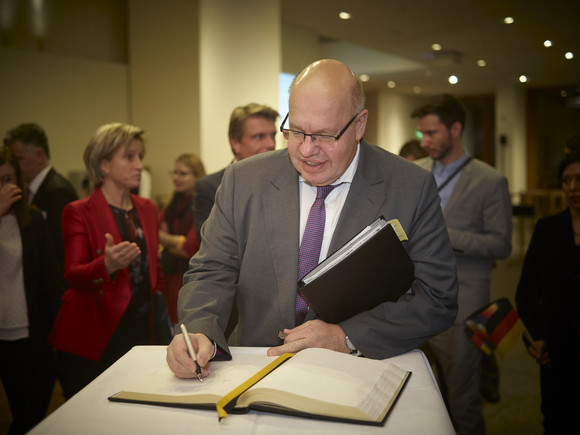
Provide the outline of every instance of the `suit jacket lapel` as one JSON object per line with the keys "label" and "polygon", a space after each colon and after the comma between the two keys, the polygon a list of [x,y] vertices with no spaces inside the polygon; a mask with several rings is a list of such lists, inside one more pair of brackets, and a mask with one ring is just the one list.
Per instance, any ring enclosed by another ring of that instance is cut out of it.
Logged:
{"label": "suit jacket lapel", "polygon": [[264,246],[271,251],[271,255],[280,304],[280,312],[284,320],[284,324],[290,325],[294,324],[294,311],[287,308],[295,306],[295,293],[284,291],[289,288],[296,288],[298,279],[299,231],[299,205],[298,174],[288,158],[278,169],[267,186],[262,198],[263,204],[265,227],[266,232]]}
{"label": "suit jacket lapel", "polygon": [[89,209],[89,213],[88,216],[93,216],[94,220],[93,221],[98,230],[102,235],[102,243],[104,248],[105,242],[105,233],[110,233],[113,237],[114,243],[116,244],[121,242],[121,235],[116,223],[113,213],[100,188],[97,188],[94,193],[89,199],[88,205]]}
{"label": "suit jacket lapel", "polygon": [[472,175],[472,166],[468,163],[462,170],[458,177],[452,192],[443,211],[444,215],[454,208],[460,206],[466,190],[469,185]]}
{"label": "suit jacket lapel", "polygon": [[378,216],[378,211],[386,200],[384,184],[385,182],[384,178],[374,162],[367,158],[367,148],[370,146],[361,140],[360,156],[357,170],[354,177],[330,245],[329,251],[329,255],[334,252],[362,230],[361,222],[365,222],[367,225],[373,222]]}
{"label": "suit jacket lapel", "polygon": [[37,205],[37,201],[42,200],[43,198],[44,192],[47,188],[47,187],[51,182],[52,178],[55,176],[55,172],[54,168],[51,168],[46,175],[44,179],[34,194],[32,201],[33,204]]}

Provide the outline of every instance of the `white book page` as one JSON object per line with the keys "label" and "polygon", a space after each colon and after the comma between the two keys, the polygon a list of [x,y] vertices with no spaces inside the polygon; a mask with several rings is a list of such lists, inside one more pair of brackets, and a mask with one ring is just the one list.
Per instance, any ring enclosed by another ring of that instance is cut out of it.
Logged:
{"label": "white book page", "polygon": [[387,405],[391,400],[406,372],[391,363],[383,361],[361,358],[325,349],[307,349],[298,353],[288,361],[268,375],[248,391],[265,388],[284,391],[293,394],[321,401],[360,409],[375,419],[379,417]]}
{"label": "white book page", "polygon": [[234,355],[232,361],[215,361],[210,364],[210,375],[201,382],[196,378],[188,379],[179,379],[167,366],[134,384],[123,389],[124,392],[164,395],[175,397],[197,394],[207,394],[223,396],[230,392],[267,365],[277,358],[260,354],[250,354],[240,353]]}

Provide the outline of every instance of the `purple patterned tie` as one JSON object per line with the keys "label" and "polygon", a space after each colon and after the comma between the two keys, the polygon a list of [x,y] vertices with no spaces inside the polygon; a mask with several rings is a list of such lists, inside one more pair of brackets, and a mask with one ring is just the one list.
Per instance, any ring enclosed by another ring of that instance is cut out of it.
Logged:
{"label": "purple patterned tie", "polygon": [[[341,184],[336,185],[318,186],[316,199],[311,208],[305,228],[299,251],[299,281],[318,264],[324,231],[326,213],[325,212],[325,199],[332,190]],[[305,298],[300,291],[298,291],[296,301],[296,326],[303,322],[308,310],[308,304]]]}

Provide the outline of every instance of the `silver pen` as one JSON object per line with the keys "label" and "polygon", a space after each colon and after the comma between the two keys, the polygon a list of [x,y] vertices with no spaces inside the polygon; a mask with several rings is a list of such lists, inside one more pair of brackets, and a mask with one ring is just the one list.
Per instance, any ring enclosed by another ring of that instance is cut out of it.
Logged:
{"label": "silver pen", "polygon": [[196,365],[196,374],[198,378],[201,382],[203,382],[201,369],[198,363],[197,362],[197,356],[190,339],[186,326],[182,323],[181,328],[187,348],[188,348],[188,352],[190,356]]}

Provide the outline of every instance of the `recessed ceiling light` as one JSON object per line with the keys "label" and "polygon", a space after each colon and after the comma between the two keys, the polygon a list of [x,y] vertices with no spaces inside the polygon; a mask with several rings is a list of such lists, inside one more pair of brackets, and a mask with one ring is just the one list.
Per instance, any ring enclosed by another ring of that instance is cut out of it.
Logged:
{"label": "recessed ceiling light", "polygon": [[543,45],[546,47],[551,47],[552,45],[552,41],[548,39],[544,41]]}
{"label": "recessed ceiling light", "polygon": [[574,54],[570,51],[565,53],[565,58],[569,60],[574,58]]}
{"label": "recessed ceiling light", "polygon": [[476,62],[479,67],[485,67],[487,64],[485,60],[481,59],[478,59],[480,60],[476,60],[478,61]]}
{"label": "recessed ceiling light", "polygon": [[368,82],[370,79],[369,75],[365,74],[361,74],[359,77],[360,81],[363,82]]}
{"label": "recessed ceiling light", "polygon": [[433,43],[435,44],[432,44],[431,48],[435,51],[439,51],[443,48],[442,47],[440,44],[436,43]]}
{"label": "recessed ceiling light", "polygon": [[339,18],[340,18],[344,20],[348,20],[352,17],[351,14],[345,11],[339,13]]}
{"label": "recessed ceiling light", "polygon": [[513,21],[515,21],[513,17],[509,16],[508,16],[504,18],[503,22],[506,24],[511,24],[515,22]]}
{"label": "recessed ceiling light", "polygon": [[561,97],[565,98],[566,96],[567,98],[567,92],[566,90],[562,90],[560,93]]}
{"label": "recessed ceiling light", "polygon": [[528,81],[528,79],[526,75],[520,75],[519,80],[522,83],[524,83]]}
{"label": "recessed ceiling light", "polygon": [[421,93],[421,88],[419,86],[415,86],[413,89],[413,92],[417,94]]}
{"label": "recessed ceiling light", "polygon": [[396,82],[391,80],[387,82],[387,86],[392,89],[396,87]]}
{"label": "recessed ceiling light", "polygon": [[450,75],[448,79],[449,83],[455,85],[453,84],[457,84],[459,80],[458,81],[458,77],[455,75]]}

